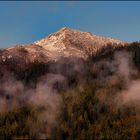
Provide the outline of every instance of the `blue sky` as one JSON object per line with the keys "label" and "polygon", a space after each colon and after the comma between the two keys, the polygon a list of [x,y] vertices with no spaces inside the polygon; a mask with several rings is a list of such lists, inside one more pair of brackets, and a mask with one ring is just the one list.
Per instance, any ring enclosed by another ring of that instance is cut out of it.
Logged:
{"label": "blue sky", "polygon": [[69,27],[83,31],[89,31],[93,33],[93,34],[106,36],[119,39],[130,42],[133,41],[140,40],[140,2],[132,2],[123,1],[125,2],[117,1],[110,1],[106,2],[98,1],[100,2],[94,1],[88,2],[84,1],[78,2],[66,1],[50,2],[52,1],[34,2],[33,1],[27,2],[16,1],[6,2],[2,2],[1,0],[0,5],[0,48],[8,47],[17,44],[24,44],[33,42],[46,36],[53,32],[54,32],[65,26]]}

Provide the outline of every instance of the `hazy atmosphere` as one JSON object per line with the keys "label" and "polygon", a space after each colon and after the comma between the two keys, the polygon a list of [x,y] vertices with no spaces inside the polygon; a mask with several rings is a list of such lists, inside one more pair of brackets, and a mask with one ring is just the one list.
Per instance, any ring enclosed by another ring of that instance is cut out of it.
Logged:
{"label": "hazy atmosphere", "polygon": [[54,2],[49,1],[37,2],[32,1],[28,2],[9,1],[0,3],[0,15],[1,19],[0,24],[0,140],[19,139],[36,140],[40,139],[57,140],[140,140],[140,29],[139,31],[140,21],[139,17],[140,9],[140,2],[94,2],[78,1],[74,2],[70,1],[64,2],[60,1]]}
{"label": "hazy atmosphere", "polygon": [[4,2],[0,1],[0,16],[1,20],[0,25],[0,48],[12,46],[16,44],[27,44],[42,38],[48,35],[53,32],[54,32],[63,27],[69,27],[83,31],[89,31],[97,35],[101,35],[119,39],[129,42],[139,40],[140,32],[139,28],[140,24],[140,20],[139,16],[140,10],[140,2],[125,2],[117,1],[119,2],[114,1],[104,2],[98,1],[100,2],[90,1],[92,2],[76,1],[77,2],[69,1],[65,2],[61,1],[55,2],[46,1],[40,2],[32,2],[34,1],[26,2],[15,1],[13,2]]}

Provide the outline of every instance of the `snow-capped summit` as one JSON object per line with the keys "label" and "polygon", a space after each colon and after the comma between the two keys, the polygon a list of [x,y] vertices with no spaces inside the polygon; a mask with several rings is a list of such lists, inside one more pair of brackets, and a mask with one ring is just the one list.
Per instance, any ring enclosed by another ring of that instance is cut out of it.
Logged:
{"label": "snow-capped summit", "polygon": [[[78,45],[80,46],[81,44],[81,48],[86,46],[89,45],[93,47],[94,49],[97,45],[98,47],[101,46],[105,46],[105,45],[110,43],[113,44],[117,44],[122,43],[122,41],[110,38],[99,36],[93,35],[92,33],[88,32],[84,32],[77,30],[66,27],[64,27],[59,30],[59,31],[52,34],[47,37],[35,42],[33,42],[37,45],[39,45],[45,47],[52,45],[55,46],[59,46],[61,42],[62,43],[61,46],[62,44],[61,48],[66,43],[65,47],[73,47],[74,45]],[[66,44],[67,42],[69,44]],[[71,46],[66,46],[69,45]]]}
{"label": "snow-capped summit", "polygon": [[95,35],[89,32],[84,32],[66,27],[63,27],[58,31],[49,35],[49,36],[37,41],[33,42],[32,44],[24,45],[18,45],[18,46],[7,49],[2,49],[4,50],[0,52],[1,54],[0,59],[4,60],[5,61],[8,59],[12,59],[16,58],[17,59],[19,58],[24,59],[22,58],[27,59],[31,61],[38,60],[45,61],[52,60],[56,60],[60,58],[61,57],[71,57],[69,56],[80,57],[85,59],[87,58],[89,54],[96,54],[96,52],[108,44],[112,44],[115,46],[117,46],[119,44],[124,44],[124,42],[119,40]]}
{"label": "snow-capped summit", "polygon": [[116,39],[108,38],[100,36],[93,35],[92,33],[88,32],[84,32],[66,27],[61,28],[59,31],[52,34],[47,37],[33,43],[36,45],[39,45],[43,47],[46,50],[51,51],[56,53],[60,53],[64,55],[75,55],[75,53],[78,55],[82,56],[80,57],[85,57],[85,52],[88,53],[94,53],[104,46],[108,44],[116,44],[116,45],[124,43],[124,42],[121,41]]}

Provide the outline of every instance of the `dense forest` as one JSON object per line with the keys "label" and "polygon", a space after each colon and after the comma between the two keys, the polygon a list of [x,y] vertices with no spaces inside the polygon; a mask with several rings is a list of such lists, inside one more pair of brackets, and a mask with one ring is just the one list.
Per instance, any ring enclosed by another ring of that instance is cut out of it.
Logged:
{"label": "dense forest", "polygon": [[7,66],[1,65],[0,70],[0,139],[10,139],[14,138],[21,139],[41,139],[45,138],[52,139],[98,139],[140,139],[140,82],[140,42],[137,42],[117,47],[113,47],[109,44],[99,51],[96,55],[92,55],[86,60],[78,58],[62,58],[57,61],[52,61],[45,63],[36,61],[32,63],[24,64],[24,66],[14,66],[16,65]]}

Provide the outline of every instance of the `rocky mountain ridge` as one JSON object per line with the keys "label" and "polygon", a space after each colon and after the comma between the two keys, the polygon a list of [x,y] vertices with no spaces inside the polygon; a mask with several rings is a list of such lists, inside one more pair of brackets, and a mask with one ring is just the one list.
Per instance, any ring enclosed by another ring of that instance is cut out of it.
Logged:
{"label": "rocky mountain ridge", "polygon": [[3,62],[15,60],[17,61],[17,63],[21,61],[31,61],[31,62],[36,60],[43,61],[55,60],[55,61],[61,57],[78,57],[86,59],[89,55],[94,54],[96,54],[100,49],[109,44],[110,44],[115,47],[116,47],[121,44],[121,45],[126,43],[124,42],[116,39],[99,36],[93,35],[92,33],[88,32],[84,32],[77,30],[65,27],[54,33],[53,33],[47,37],[42,39],[38,41],[33,42],[32,44],[22,45],[18,45],[14,47],[0,50],[0,61]]}

